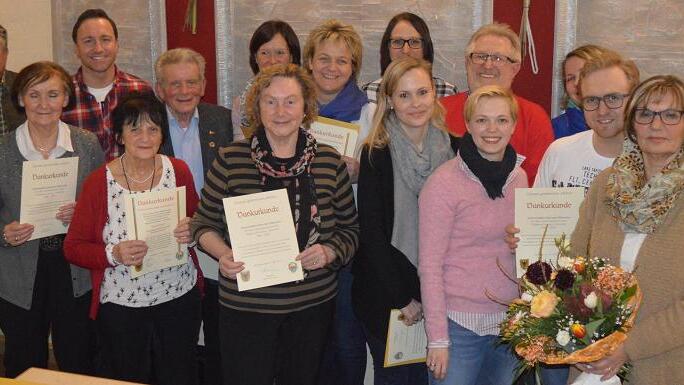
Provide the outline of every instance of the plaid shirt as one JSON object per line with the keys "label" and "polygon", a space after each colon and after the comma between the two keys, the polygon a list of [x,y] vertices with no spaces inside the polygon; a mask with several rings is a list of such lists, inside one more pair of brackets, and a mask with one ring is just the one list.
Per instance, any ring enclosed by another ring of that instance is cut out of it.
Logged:
{"label": "plaid shirt", "polygon": [[[436,91],[438,99],[447,96],[453,95],[458,93],[457,87],[449,83],[438,77],[433,77]],[[382,78],[375,81],[365,84],[361,88],[366,94],[370,102],[377,103],[377,94],[379,90]]]}
{"label": "plaid shirt", "polygon": [[96,134],[108,161],[119,156],[119,147],[116,143],[112,130],[111,115],[112,110],[117,106],[119,100],[128,94],[136,91],[153,93],[152,89],[147,82],[133,75],[128,74],[115,67],[115,78],[111,89],[102,103],[98,103],[94,96],[88,92],[88,88],[83,80],[82,67],[72,78],[75,89],[75,102],[69,110],[65,110],[62,115],[62,121],[92,132]]}

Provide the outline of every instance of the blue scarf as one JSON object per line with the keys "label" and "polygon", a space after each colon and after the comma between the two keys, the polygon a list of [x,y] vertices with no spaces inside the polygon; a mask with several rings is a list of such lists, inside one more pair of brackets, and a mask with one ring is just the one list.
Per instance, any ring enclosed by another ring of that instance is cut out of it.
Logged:
{"label": "blue scarf", "polygon": [[353,76],[352,76],[344,87],[332,101],[325,105],[319,104],[319,116],[346,122],[350,122],[359,120],[362,107],[368,102],[366,94],[359,89]]}

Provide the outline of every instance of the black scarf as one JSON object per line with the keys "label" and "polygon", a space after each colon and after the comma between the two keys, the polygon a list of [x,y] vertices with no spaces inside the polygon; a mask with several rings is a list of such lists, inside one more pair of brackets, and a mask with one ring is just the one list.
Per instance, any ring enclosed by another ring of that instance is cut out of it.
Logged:
{"label": "black scarf", "polygon": [[480,181],[484,187],[489,197],[493,200],[497,198],[503,198],[503,188],[509,175],[516,166],[517,156],[513,148],[509,143],[506,147],[502,161],[490,161],[481,156],[470,134],[466,132],[461,141],[459,151],[461,157],[472,172]]}

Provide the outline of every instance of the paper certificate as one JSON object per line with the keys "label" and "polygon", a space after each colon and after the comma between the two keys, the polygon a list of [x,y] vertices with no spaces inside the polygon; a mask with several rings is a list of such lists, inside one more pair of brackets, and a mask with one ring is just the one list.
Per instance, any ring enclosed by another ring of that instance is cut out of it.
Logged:
{"label": "paper certificate", "polygon": [[299,253],[295,229],[286,189],[280,189],[272,191],[227,198],[222,199],[232,248],[234,260],[244,262],[244,270],[237,275],[238,290],[242,291],[285,283],[304,279],[301,262],[294,260]]}
{"label": "paper certificate", "polygon": [[129,266],[129,274],[134,278],[158,270],[187,263],[188,251],[187,245],[179,244],[172,233],[182,218],[186,216],[186,197],[185,186],[181,186],[174,189],[167,189],[160,191],[130,194],[125,198],[126,220],[128,239],[133,240],[144,240],[147,244],[148,250],[140,266]]}
{"label": "paper certificate", "polygon": [[47,160],[29,161],[23,161],[22,176],[20,214],[20,223],[28,223],[35,226],[31,240],[53,235],[66,233],[68,227],[55,217],[60,206],[75,201],[76,194],[78,167],[78,157],[70,157]]}
{"label": "paper certificate", "polygon": [[311,125],[310,131],[317,141],[331,146],[341,154],[350,157],[354,157],[359,131],[358,125],[318,116]]}
{"label": "paper certificate", "polygon": [[522,276],[530,263],[538,260],[542,236],[546,227],[548,226],[544,242],[542,253],[543,260],[555,262],[557,254],[557,249],[553,240],[565,232],[568,239],[571,235],[577,222],[579,214],[579,208],[584,198],[585,189],[580,187],[562,188],[516,188],[515,193],[515,225],[520,229],[518,246],[516,250],[516,269],[518,278]]}
{"label": "paper certificate", "polygon": [[411,326],[406,326],[402,320],[403,316],[400,310],[394,308],[390,313],[388,332],[384,362],[384,367],[389,367],[422,362],[426,362],[427,348],[427,338],[425,330],[425,320],[422,319]]}

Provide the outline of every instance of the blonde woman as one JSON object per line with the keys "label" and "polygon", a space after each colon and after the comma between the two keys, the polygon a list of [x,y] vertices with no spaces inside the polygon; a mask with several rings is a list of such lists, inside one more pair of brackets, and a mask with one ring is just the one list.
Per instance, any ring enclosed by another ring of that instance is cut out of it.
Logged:
{"label": "blonde woman", "polygon": [[507,347],[496,344],[499,326],[505,315],[506,307],[490,300],[487,292],[500,299],[514,299],[517,295],[517,285],[509,280],[502,271],[514,272],[514,260],[504,239],[504,224],[514,219],[514,188],[527,187],[526,173],[520,167],[522,160],[509,143],[515,128],[518,106],[513,93],[498,86],[483,86],[470,94],[465,104],[464,113],[467,131],[461,141],[457,156],[440,167],[430,176],[420,195],[419,229],[420,237],[419,270],[428,341],[427,365],[431,372],[430,383],[455,385],[498,384],[512,384],[518,360]]}
{"label": "blonde woman", "polygon": [[392,61],[383,77],[379,91],[378,107],[373,120],[372,131],[364,146],[361,157],[361,168],[358,187],[358,202],[362,245],[354,264],[354,279],[352,295],[355,312],[361,320],[374,363],[375,384],[408,385],[427,384],[427,370],[422,363],[384,369],[385,342],[390,310],[400,309],[406,324],[411,325],[422,319],[422,303],[417,269],[418,255],[418,195],[423,184],[433,170],[454,156],[457,148],[457,139],[449,135],[444,128],[444,112],[437,100],[430,64],[423,59],[403,58]]}

